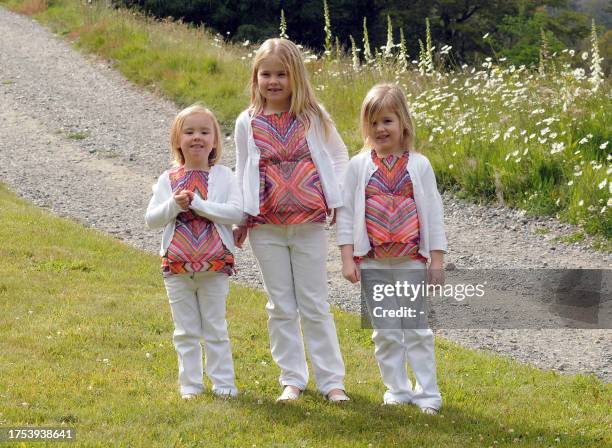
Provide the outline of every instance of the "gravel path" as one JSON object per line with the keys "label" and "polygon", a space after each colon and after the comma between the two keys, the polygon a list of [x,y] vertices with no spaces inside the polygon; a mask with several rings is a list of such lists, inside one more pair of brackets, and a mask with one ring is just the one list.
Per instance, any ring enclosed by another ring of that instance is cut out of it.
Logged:
{"label": "gravel path", "polygon": [[[144,250],[156,252],[160,235],[144,228],[143,217],[153,181],[169,165],[168,126],[177,110],[176,105],[132,85],[103,61],[82,55],[29,18],[17,15],[0,8],[0,159],[0,179],[21,196],[40,206],[110,234]],[[577,229],[550,219],[528,218],[514,210],[477,206],[445,195],[446,226],[450,249],[447,259],[458,267],[481,268],[546,268],[555,267],[610,268],[611,256],[591,251],[584,243],[569,245],[555,239],[573,233]],[[612,380],[612,330],[438,330],[436,334],[470,347],[498,352],[543,368],[569,372],[593,372],[608,383]],[[338,252],[331,230],[328,264],[331,301],[352,312],[359,309],[358,290],[341,279]],[[234,279],[241,283],[261,287],[261,279],[250,249],[237,254],[239,275]],[[233,144],[227,137],[223,164],[234,166]],[[534,231],[545,227],[550,230],[545,235]]]}

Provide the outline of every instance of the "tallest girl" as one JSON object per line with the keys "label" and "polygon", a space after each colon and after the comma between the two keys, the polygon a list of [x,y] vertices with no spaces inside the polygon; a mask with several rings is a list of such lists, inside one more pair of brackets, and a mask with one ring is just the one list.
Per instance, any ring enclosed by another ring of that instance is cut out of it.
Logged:
{"label": "tallest girl", "polygon": [[308,372],[300,323],[301,321],[318,389],[333,403],[348,400],[343,383],[345,371],[332,314],[327,299],[327,239],[325,229],[326,216],[342,205],[341,183],[348,161],[347,150],[328,114],[316,100],[299,49],[288,39],[265,40],[255,55],[251,83],[251,104],[237,119],[235,131],[237,154],[237,178],[243,192],[246,220],[235,232],[236,243],[241,246],[248,233],[251,247],[261,269],[268,298],[266,307],[272,357],[281,370],[280,380],[283,390],[277,401],[297,400],[308,383]]}

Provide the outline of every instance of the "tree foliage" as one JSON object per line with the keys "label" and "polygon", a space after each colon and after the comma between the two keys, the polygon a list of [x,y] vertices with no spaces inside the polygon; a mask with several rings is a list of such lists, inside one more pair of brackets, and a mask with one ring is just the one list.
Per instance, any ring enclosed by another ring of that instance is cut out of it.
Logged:
{"label": "tree foliage", "polygon": [[[599,5],[598,1],[553,0],[328,0],[333,40],[337,38],[344,48],[350,49],[349,35],[361,43],[363,36],[363,19],[367,19],[371,48],[379,48],[387,43],[387,16],[395,26],[394,35],[400,36],[398,28],[406,35],[406,49],[411,56],[419,53],[418,41],[425,36],[425,18],[429,18],[434,45],[440,48],[444,45],[451,45],[457,62],[471,62],[493,55],[504,56],[516,63],[537,63],[540,43],[540,30],[544,30],[549,39],[552,51],[567,47],[574,47],[588,35],[590,19],[580,9],[592,13]],[[279,34],[280,10],[284,10],[288,33],[295,41],[321,52],[325,44],[323,0],[236,0],[115,0],[115,4],[139,8],[157,17],[172,17],[210,28],[232,40],[257,42]],[[482,38],[488,32],[491,36],[490,41]]]}

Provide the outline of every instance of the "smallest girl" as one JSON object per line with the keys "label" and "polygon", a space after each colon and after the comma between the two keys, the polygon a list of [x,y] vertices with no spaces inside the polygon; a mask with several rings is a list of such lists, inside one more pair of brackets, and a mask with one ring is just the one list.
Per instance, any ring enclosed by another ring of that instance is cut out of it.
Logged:
{"label": "smallest girl", "polygon": [[229,289],[229,277],[234,271],[234,247],[231,225],[242,220],[242,196],[230,169],[217,163],[221,156],[221,136],[219,124],[212,112],[198,103],[179,112],[172,124],[170,133],[171,151],[176,166],[162,173],[153,189],[153,196],[147,208],[145,219],[149,228],[164,227],[160,253],[162,259],[161,268],[175,326],[173,340],[178,356],[180,395],[188,401],[204,391],[201,340],[203,338],[206,357],[206,372],[213,385],[212,391],[215,395],[228,398],[236,395],[233,363],[225,316],[226,312],[226,299]]}
{"label": "smallest girl", "polygon": [[[425,281],[426,273],[430,284],[441,284],[443,280],[443,258],[447,245],[444,231],[442,203],[431,164],[425,156],[415,151],[415,129],[405,96],[398,86],[391,84],[380,84],[373,87],[365,97],[361,110],[361,129],[364,140],[364,150],[350,161],[345,180],[343,208],[339,208],[337,222],[337,242],[341,246],[343,277],[354,283],[361,280],[364,269],[369,270],[368,274],[391,284],[399,281],[418,284]],[[403,319],[389,319],[380,327],[368,302],[368,307],[374,326],[373,339],[375,346],[375,356],[387,391],[384,395],[384,404],[414,403],[426,414],[437,414],[441,404],[441,396],[437,385],[433,334],[430,328],[407,324]],[[406,360],[410,365],[417,380],[414,389],[407,375]],[[396,308],[402,299],[394,298]]]}

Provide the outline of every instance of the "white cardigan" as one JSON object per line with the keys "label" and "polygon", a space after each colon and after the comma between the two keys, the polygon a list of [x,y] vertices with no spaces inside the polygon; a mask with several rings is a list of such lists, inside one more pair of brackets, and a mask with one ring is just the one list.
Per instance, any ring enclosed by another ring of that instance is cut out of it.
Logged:
{"label": "white cardigan", "polygon": [[[238,224],[242,219],[242,197],[234,176],[229,168],[219,165],[213,165],[209,173],[207,200],[203,200],[196,192],[189,208],[199,215],[207,218],[213,222],[226,248],[234,254],[235,250],[232,229],[232,224]],[[146,211],[145,220],[148,228],[157,228],[165,226],[163,233],[160,253],[161,257],[165,255],[174,234],[176,217],[182,210],[174,199],[168,172],[167,170],[159,176],[157,183],[153,187],[153,194]]]}
{"label": "white cardigan", "polygon": [[[377,168],[372,160],[370,151],[365,151],[352,158],[349,164],[344,183],[344,205],[337,212],[337,245],[354,244],[354,256],[364,256],[371,250],[365,220],[365,191],[368,181]],[[419,222],[420,239],[419,244],[419,253],[429,259],[431,250],[447,251],[447,242],[444,229],[442,200],[438,191],[435,176],[429,160],[422,154],[415,152],[410,152],[407,170],[411,178]]]}
{"label": "white cardigan", "polygon": [[[314,163],[319,175],[328,208],[339,208],[342,204],[342,182],[349,159],[347,149],[333,124],[330,124],[327,139],[321,123],[317,121],[311,125],[306,135],[307,143]],[[251,122],[254,117],[250,115],[249,110],[244,110],[237,119],[235,130],[236,156],[236,175],[239,187],[243,194],[243,208],[246,213],[253,216],[258,216],[260,212],[259,196],[260,190],[260,180],[259,167],[260,151],[254,140]]]}

